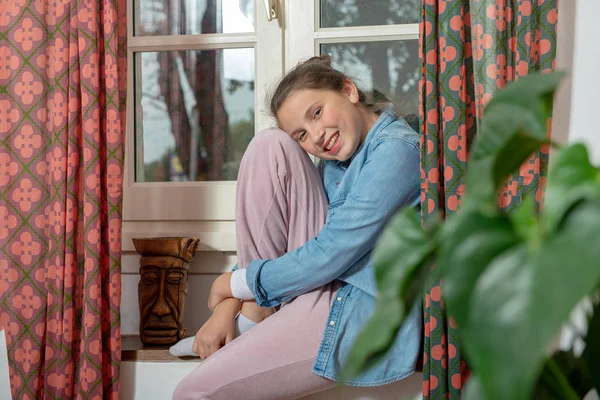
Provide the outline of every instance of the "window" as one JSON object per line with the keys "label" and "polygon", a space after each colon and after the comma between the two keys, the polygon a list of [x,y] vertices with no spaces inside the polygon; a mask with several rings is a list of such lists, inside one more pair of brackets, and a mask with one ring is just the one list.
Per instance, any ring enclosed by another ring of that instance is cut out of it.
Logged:
{"label": "window", "polygon": [[290,23],[290,51],[288,68],[299,60],[318,54],[327,54],[331,56],[333,66],[347,73],[367,95],[373,103],[381,100],[383,95],[398,107],[400,113],[414,120],[418,113],[418,86],[420,78],[420,69],[418,55],[418,24],[421,13],[421,0],[315,0],[313,1],[289,1],[289,15],[303,22],[296,24]]}
{"label": "window", "polygon": [[394,101],[405,115],[416,114],[418,102],[417,91],[420,72],[418,65],[418,22],[421,0],[281,0],[282,6],[277,19],[268,20],[264,0],[129,0],[128,49],[128,118],[123,217],[123,249],[132,251],[131,236],[199,235],[205,250],[235,251],[235,180],[243,152],[255,132],[272,125],[264,106],[268,88],[281,77],[283,71],[316,54],[325,53],[332,57],[333,65],[349,74],[374,102],[383,95]]}

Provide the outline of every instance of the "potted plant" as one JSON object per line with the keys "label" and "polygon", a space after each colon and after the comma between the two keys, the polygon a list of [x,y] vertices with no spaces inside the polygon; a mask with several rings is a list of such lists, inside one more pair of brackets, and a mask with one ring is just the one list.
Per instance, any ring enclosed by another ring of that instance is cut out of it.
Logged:
{"label": "potted plant", "polygon": [[[551,115],[553,95],[563,75],[556,72],[548,74],[531,74],[499,91],[486,108],[479,135],[470,154],[465,193],[460,211],[444,221],[440,219],[422,227],[416,209],[402,209],[392,220],[379,240],[374,253],[376,273],[380,294],[375,312],[356,342],[345,369],[346,376],[354,375],[376,362],[389,348],[409,310],[422,302],[423,286],[433,266],[441,278],[446,308],[459,327],[459,342],[472,372],[465,391],[466,399],[516,399],[545,398],[580,399],[594,387],[600,391],[600,170],[591,164],[584,144],[573,144],[559,149],[549,173],[542,211],[536,211],[532,197],[527,198],[509,214],[497,206],[498,190],[509,176],[538,148],[547,143],[547,123]],[[586,296],[591,300],[593,307],[583,353],[559,350],[549,355],[547,349],[576,305]]]}

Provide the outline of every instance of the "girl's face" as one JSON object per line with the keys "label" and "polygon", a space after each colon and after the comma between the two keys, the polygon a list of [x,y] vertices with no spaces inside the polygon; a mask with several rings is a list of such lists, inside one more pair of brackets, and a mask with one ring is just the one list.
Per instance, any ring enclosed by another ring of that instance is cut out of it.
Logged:
{"label": "girl's face", "polygon": [[302,148],[310,154],[322,159],[346,161],[354,154],[376,119],[372,119],[374,114],[369,112],[360,105],[358,91],[355,85],[351,81],[347,80],[341,93],[330,90],[297,90],[292,92],[283,104],[277,114],[280,127],[299,143]]}

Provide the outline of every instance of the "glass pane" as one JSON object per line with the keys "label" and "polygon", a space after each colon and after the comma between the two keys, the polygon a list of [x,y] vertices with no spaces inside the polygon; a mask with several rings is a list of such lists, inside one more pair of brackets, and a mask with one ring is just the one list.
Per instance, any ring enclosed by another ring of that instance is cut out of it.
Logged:
{"label": "glass pane", "polygon": [[394,103],[399,113],[407,118],[410,124],[414,123],[418,113],[418,85],[421,73],[418,55],[418,40],[408,40],[404,41],[394,41],[324,44],[321,45],[321,54],[328,54],[332,59],[332,66],[344,72],[354,80],[357,85],[367,96],[370,101],[376,102],[382,100],[382,95]]}
{"label": "glass pane", "polygon": [[135,95],[136,181],[156,182],[175,181],[213,181],[236,180],[241,158],[254,133],[254,48],[194,51],[138,52],[135,57],[135,79],[136,91]]}
{"label": "glass pane", "polygon": [[186,35],[216,33],[237,33],[254,31],[254,0],[135,0],[135,22],[134,35],[139,36],[172,35]]}
{"label": "glass pane", "polygon": [[421,4],[422,0],[320,0],[320,28],[337,27],[366,26],[377,25],[404,24],[415,23],[419,22],[422,8]]}

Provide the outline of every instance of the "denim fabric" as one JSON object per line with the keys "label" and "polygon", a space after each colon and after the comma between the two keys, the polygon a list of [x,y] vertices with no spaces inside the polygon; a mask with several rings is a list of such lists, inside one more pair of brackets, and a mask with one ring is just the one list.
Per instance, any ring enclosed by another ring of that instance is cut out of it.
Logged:
{"label": "denim fabric", "polygon": [[[261,260],[249,262],[245,278],[259,305],[272,307],[336,280],[343,282],[333,302],[313,369],[314,374],[337,381],[344,362],[363,325],[369,318],[375,306],[377,291],[373,266],[370,260],[371,252],[385,225],[398,209],[404,206],[418,206],[420,194],[420,162],[419,137],[405,120],[384,112],[376,122],[355,154],[347,162],[323,161],[319,167],[329,202],[329,208],[326,223],[318,236],[296,250],[274,260]],[[372,368],[350,381],[341,383],[357,386],[375,386],[390,383],[410,375],[414,370],[420,351],[422,314],[420,308],[415,308],[407,318],[386,357]]]}

